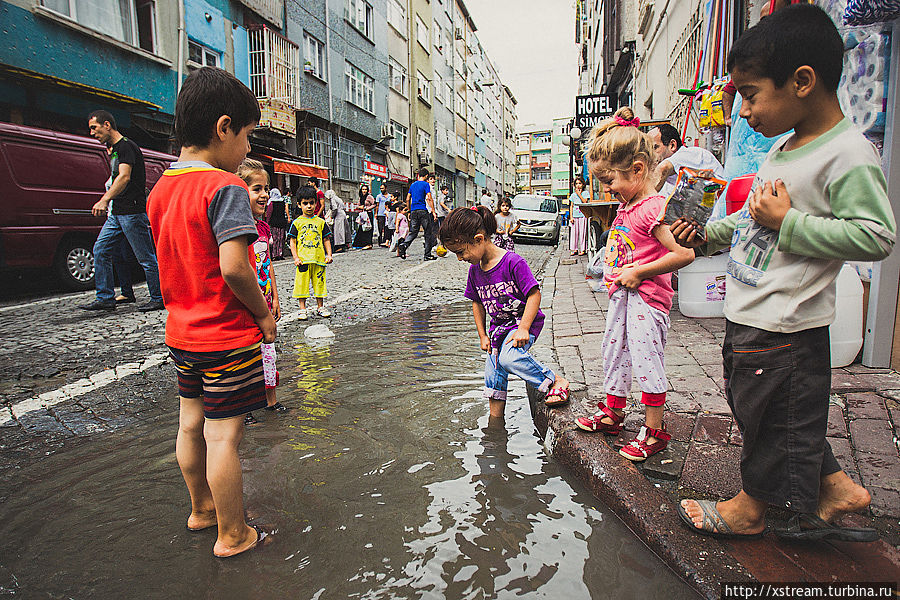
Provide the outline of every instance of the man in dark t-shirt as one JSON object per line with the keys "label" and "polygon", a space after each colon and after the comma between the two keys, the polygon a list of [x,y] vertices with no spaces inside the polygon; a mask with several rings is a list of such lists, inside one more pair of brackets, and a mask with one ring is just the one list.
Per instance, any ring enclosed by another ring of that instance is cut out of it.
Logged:
{"label": "man in dark t-shirt", "polygon": [[98,110],[89,115],[88,126],[93,137],[110,148],[111,172],[111,186],[92,208],[92,212],[96,217],[106,216],[106,220],[94,246],[96,300],[80,308],[92,311],[113,311],[116,307],[112,258],[117,244],[123,237],[127,240],[145,273],[150,297],[149,301],[138,308],[145,312],[164,308],[159,281],[157,261],[146,210],[146,177],[143,156],[139,147],[118,132],[113,116],[108,111]]}
{"label": "man in dark t-shirt", "polygon": [[427,179],[429,175],[428,169],[422,168],[418,174],[417,181],[412,184],[407,195],[407,207],[409,211],[409,232],[405,239],[399,243],[399,254],[401,258],[406,258],[406,250],[418,235],[420,227],[424,230],[424,245],[425,249],[424,260],[436,260],[435,256],[431,254],[431,250],[434,245],[433,227],[434,221],[434,202]]}

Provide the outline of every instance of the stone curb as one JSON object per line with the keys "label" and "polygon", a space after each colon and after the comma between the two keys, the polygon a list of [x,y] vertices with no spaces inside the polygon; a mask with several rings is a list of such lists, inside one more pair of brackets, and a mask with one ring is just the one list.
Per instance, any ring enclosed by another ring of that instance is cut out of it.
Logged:
{"label": "stone curb", "polygon": [[[571,472],[600,500],[606,505],[655,553],[659,556],[680,576],[705,597],[712,599],[720,597],[719,583],[724,579],[730,582],[750,582],[756,580],[745,568],[736,563],[719,541],[695,535],[684,527],[671,500],[613,448],[602,434],[581,433],[573,423],[574,418],[579,415],[573,409],[574,399],[568,406],[552,409],[545,407],[541,393],[529,386],[528,396],[534,422],[543,439],[546,452]],[[589,442],[583,436],[592,436]]]}

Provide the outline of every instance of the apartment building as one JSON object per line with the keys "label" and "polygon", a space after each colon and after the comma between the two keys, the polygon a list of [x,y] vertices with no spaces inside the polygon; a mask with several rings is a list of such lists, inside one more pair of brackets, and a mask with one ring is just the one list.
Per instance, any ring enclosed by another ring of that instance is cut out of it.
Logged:
{"label": "apartment building", "polygon": [[434,169],[459,199],[475,200],[477,189],[502,190],[504,124],[515,121],[515,103],[504,99],[502,82],[475,35],[476,26],[461,0],[119,0],[0,0],[0,30],[11,42],[0,47],[0,121],[86,134],[85,116],[97,107],[111,110],[123,132],[143,147],[171,152],[175,101],[181,82],[193,69],[211,65],[231,71],[257,95],[263,117],[251,140],[252,156],[266,163],[278,187],[296,188],[305,177],[315,174],[346,199],[353,199],[361,181],[377,188],[385,180],[401,197],[418,167]]}
{"label": "apartment building", "polygon": [[504,84],[503,89],[503,122],[502,126],[504,139],[503,140],[502,181],[502,186],[504,194],[515,194],[517,189],[517,168],[516,133],[517,119],[515,109],[517,101],[511,90]]}
{"label": "apartment building", "polygon": [[552,145],[553,130],[552,126],[529,124],[522,127],[517,135],[516,155],[517,159],[517,192],[540,195],[552,195],[553,173],[552,164],[553,160]]}
{"label": "apartment building", "polygon": [[551,194],[562,201],[562,206],[566,207],[570,193],[569,188],[571,175],[569,157],[569,147],[562,142],[567,136],[574,117],[564,117],[554,119],[552,125],[551,172],[552,181]]}

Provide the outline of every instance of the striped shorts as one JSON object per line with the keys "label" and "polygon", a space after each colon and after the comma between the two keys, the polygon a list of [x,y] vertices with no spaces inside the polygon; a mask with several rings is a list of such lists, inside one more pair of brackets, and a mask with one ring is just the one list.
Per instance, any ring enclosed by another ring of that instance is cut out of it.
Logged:
{"label": "striped shorts", "polygon": [[187,351],[168,347],[177,371],[179,396],[190,399],[203,398],[203,408],[205,419],[220,419],[238,416],[267,406],[260,342],[240,349],[209,352]]}

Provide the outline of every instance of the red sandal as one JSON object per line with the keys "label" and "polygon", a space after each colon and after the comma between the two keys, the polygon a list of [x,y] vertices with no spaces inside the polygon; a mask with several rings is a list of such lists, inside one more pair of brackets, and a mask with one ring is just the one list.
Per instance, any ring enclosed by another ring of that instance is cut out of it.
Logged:
{"label": "red sandal", "polygon": [[545,406],[552,407],[567,403],[569,400],[569,388],[553,388],[546,394],[545,401]]}
{"label": "red sandal", "polygon": [[[575,420],[577,426],[585,431],[606,433],[611,434],[617,434],[621,431],[623,422],[625,417],[616,413],[603,402],[598,403],[599,412],[589,417],[580,417]],[[606,423],[601,420],[608,417],[613,423]]]}
{"label": "red sandal", "polygon": [[[620,449],[619,453],[626,458],[634,462],[642,462],[652,455],[660,452],[666,448],[671,435],[665,431],[665,424],[661,430],[652,428],[643,425],[636,438]],[[650,437],[656,438],[656,442],[650,445],[645,441]]]}

